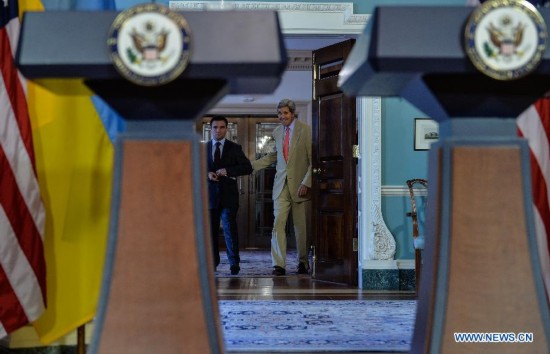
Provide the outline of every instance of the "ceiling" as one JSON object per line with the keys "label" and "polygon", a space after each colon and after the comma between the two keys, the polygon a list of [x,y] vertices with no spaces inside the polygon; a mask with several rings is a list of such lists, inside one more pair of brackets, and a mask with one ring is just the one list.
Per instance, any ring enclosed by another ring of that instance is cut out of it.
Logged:
{"label": "ceiling", "polygon": [[355,37],[354,35],[285,35],[284,40],[288,56],[288,62],[286,71],[283,75],[280,85],[274,93],[270,95],[257,95],[253,94],[243,95],[227,95],[219,104],[223,106],[232,105],[273,104],[283,97],[291,97],[297,101],[310,100],[311,96],[312,51]]}

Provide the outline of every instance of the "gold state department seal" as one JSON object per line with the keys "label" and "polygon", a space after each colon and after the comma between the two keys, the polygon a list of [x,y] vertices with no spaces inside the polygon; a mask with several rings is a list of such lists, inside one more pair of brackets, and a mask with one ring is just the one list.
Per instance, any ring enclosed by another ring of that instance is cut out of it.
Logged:
{"label": "gold state department seal", "polygon": [[135,84],[146,86],[155,86],[165,84],[175,79],[184,71],[188,64],[190,56],[190,47],[191,43],[189,26],[185,18],[180,14],[171,10],[164,6],[156,4],[141,4],[121,12],[114,20],[109,33],[108,44],[114,65],[121,75]]}
{"label": "gold state department seal", "polygon": [[468,56],[476,68],[486,75],[499,80],[512,80],[526,76],[535,69],[540,62],[546,47],[547,37],[546,25],[542,17],[533,5],[526,1],[512,0],[492,0],[484,3],[473,11],[468,20],[465,27],[465,49]]}

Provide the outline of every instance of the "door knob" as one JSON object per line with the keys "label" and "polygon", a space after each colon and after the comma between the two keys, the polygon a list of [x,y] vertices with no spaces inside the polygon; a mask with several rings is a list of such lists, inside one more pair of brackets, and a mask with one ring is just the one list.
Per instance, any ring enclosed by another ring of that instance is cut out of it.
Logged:
{"label": "door knob", "polygon": [[313,168],[312,172],[315,174],[321,174],[322,171],[321,168]]}

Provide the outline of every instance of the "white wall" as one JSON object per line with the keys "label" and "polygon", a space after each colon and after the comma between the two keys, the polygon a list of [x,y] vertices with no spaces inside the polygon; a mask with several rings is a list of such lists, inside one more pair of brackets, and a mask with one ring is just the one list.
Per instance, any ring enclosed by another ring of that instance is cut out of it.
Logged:
{"label": "white wall", "polygon": [[312,86],[312,73],[308,71],[286,71],[282,77],[281,83],[273,94],[267,95],[229,95],[223,98],[212,111],[228,113],[236,109],[241,109],[241,113],[269,113],[276,114],[276,106],[279,101],[284,98],[288,98],[296,101],[300,119],[311,125],[311,108]]}
{"label": "white wall", "polygon": [[312,90],[312,73],[307,71],[286,71],[283,76],[280,84],[274,93],[269,95],[228,95],[218,104],[225,105],[231,105],[247,103],[262,104],[272,104],[276,105],[282,98],[288,98],[297,101],[306,101],[311,100]]}

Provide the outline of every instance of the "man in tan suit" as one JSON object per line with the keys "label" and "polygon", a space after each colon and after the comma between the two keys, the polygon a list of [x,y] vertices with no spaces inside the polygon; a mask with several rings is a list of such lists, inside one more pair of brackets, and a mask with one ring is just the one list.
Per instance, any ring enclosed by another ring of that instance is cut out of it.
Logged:
{"label": "man in tan suit", "polygon": [[285,228],[289,213],[292,212],[299,262],[298,274],[309,274],[309,266],[307,247],[306,220],[306,202],[310,199],[311,177],[312,170],[311,163],[311,153],[312,145],[311,130],[308,125],[297,120],[295,103],[288,99],[282,99],[277,106],[278,117],[282,124],[274,130],[272,135],[276,144],[277,150],[251,163],[255,172],[265,168],[276,162],[276,172],[273,189],[274,211],[274,223],[271,242],[271,250],[273,269],[273,274],[278,276],[286,274],[286,237]]}

